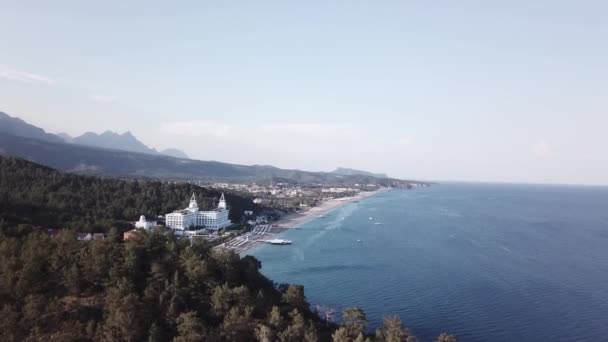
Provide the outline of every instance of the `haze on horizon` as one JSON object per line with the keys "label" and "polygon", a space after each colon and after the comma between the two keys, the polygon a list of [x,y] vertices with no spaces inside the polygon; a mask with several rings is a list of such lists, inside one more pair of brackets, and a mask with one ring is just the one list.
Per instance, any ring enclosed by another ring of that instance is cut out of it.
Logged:
{"label": "haze on horizon", "polygon": [[601,1],[511,1],[502,3],[482,1],[285,2],[281,1],[180,3],[55,1],[3,1],[0,13],[0,110],[52,132],[79,135],[87,131],[131,131],[144,143],[159,150],[172,146],[183,150],[193,158],[245,164],[262,164],[316,171],[328,171],[338,166],[369,170],[408,179],[597,184],[608,184],[607,134],[608,122],[608,21],[608,3]]}

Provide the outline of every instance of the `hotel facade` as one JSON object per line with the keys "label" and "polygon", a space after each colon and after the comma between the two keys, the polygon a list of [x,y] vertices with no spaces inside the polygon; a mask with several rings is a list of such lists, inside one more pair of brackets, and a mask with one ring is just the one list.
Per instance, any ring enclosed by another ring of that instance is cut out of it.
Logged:
{"label": "hotel facade", "polygon": [[188,208],[175,211],[165,216],[165,222],[166,226],[175,230],[183,232],[191,228],[196,227],[217,230],[224,228],[232,224],[228,217],[229,213],[223,192],[218,205],[216,209],[208,211],[200,211],[194,193],[192,196]]}

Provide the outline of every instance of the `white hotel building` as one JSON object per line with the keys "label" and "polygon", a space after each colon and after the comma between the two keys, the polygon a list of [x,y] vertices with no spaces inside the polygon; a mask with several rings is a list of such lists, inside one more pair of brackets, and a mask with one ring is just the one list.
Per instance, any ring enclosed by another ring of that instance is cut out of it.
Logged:
{"label": "white hotel building", "polygon": [[147,220],[145,216],[143,215],[141,215],[139,221],[135,222],[135,226],[136,228],[140,228],[148,230],[154,229],[157,225],[157,221],[153,220]]}
{"label": "white hotel building", "polygon": [[165,216],[165,223],[167,227],[183,232],[193,227],[198,227],[216,230],[229,226],[232,224],[228,217],[229,213],[223,192],[222,194],[217,209],[209,211],[200,211],[194,194],[192,196],[188,208],[175,211]]}

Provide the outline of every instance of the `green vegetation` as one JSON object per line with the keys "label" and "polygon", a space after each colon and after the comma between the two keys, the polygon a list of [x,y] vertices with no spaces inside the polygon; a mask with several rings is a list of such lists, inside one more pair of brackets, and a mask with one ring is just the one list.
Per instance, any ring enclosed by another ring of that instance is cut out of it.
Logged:
{"label": "green vegetation", "polygon": [[[189,184],[172,184],[155,181],[126,181],[83,176],[63,173],[17,158],[0,157],[0,219],[11,225],[23,224],[44,228],[70,228],[85,232],[98,231],[106,232],[114,226],[121,231],[133,228],[130,222],[136,221],[141,214],[151,217],[167,213],[179,208],[187,207],[191,195],[195,192],[200,207],[204,209],[215,207],[221,194],[217,191]],[[250,199],[234,194],[226,194],[226,198],[231,208],[230,217],[233,222],[240,222],[244,210],[258,211],[258,207]]]}
{"label": "green vegetation", "polygon": [[301,325],[310,336],[318,336],[324,332],[317,327],[321,322],[304,304],[302,291],[287,287],[285,297],[277,290],[272,282],[259,273],[260,263],[252,257],[241,258],[232,252],[213,251],[202,239],[191,244],[187,239],[179,239],[161,230],[150,233],[143,232],[135,238],[122,242],[117,235],[110,234],[108,239],[89,242],[78,242],[67,230],[52,238],[41,232],[25,233],[4,228],[0,245],[0,300],[1,306],[0,341],[53,340],[164,341],[174,339],[181,341],[216,340],[249,341],[257,329],[274,334],[299,334]]}
{"label": "green vegetation", "polygon": [[[0,200],[3,218],[0,224],[0,341],[329,341],[414,341],[413,337],[398,318],[386,318],[383,326],[374,334],[366,336],[367,321],[364,312],[354,307],[344,311],[342,325],[324,321],[310,309],[302,285],[276,285],[260,273],[261,263],[252,256],[241,257],[230,251],[212,249],[204,240],[177,239],[171,232],[160,228],[152,232],[141,231],[133,238],[123,242],[117,229],[109,229],[107,239],[87,242],[77,241],[72,231],[64,230],[52,237],[39,227],[49,219],[58,224],[79,228],[79,224],[103,227],[122,222],[133,213],[180,205],[181,196],[194,190],[212,200],[217,194],[191,185],[166,185],[154,182],[128,182],[63,174],[22,160],[0,158]],[[455,341],[452,336],[442,334],[438,341]],[[159,199],[172,193],[175,203]],[[104,213],[105,204],[111,207]]]}

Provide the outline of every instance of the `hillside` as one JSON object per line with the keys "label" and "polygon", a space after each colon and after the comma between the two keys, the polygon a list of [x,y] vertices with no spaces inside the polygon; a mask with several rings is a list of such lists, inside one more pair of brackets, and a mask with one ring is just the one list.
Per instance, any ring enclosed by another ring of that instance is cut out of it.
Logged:
{"label": "hillside", "polygon": [[[79,230],[92,226],[118,223],[136,213],[169,209],[178,205],[182,196],[193,191],[212,202],[218,194],[193,185],[167,185],[156,182],[129,182],[59,173],[52,169],[19,159],[0,157],[0,318],[0,341],[9,341],[261,341],[364,341],[366,322],[364,311],[357,308],[345,308],[341,325],[324,321],[315,313],[306,299],[303,286],[274,283],[260,273],[261,263],[252,256],[241,257],[233,252],[214,248],[202,239],[178,239],[168,231],[158,229],[151,232],[142,231],[124,242],[113,228],[105,239],[87,242],[77,241],[72,231],[64,230],[50,237],[44,228],[60,223]],[[408,337],[414,338],[397,317],[386,317],[384,325],[373,335],[369,335],[369,341],[406,341]],[[452,342],[456,339],[443,334],[440,342]],[[234,205],[240,198],[233,196],[227,199]]]}
{"label": "hillside", "polygon": [[[207,209],[214,208],[221,194],[217,191],[189,184],[172,184],[150,181],[124,181],[61,173],[49,168],[20,159],[4,157],[0,157],[0,216],[4,222],[15,225],[26,224],[48,228],[73,228],[82,231],[107,231],[112,227],[123,229],[131,229],[131,222],[136,220],[142,214],[151,217],[185,207],[192,193],[196,193],[200,208]],[[231,209],[229,218],[238,223],[244,210],[257,210],[257,206],[250,200],[227,192],[226,196]]]}
{"label": "hillside", "polygon": [[418,182],[358,175],[340,175],[329,173],[279,169],[271,166],[249,166],[217,162],[181,159],[165,156],[106,149],[63,143],[53,143],[39,140],[0,133],[0,155],[14,156],[25,159],[63,171],[87,174],[120,177],[143,177],[163,179],[232,182],[255,181],[266,180],[272,178],[282,178],[300,183],[351,186],[355,184],[368,184],[395,187],[407,187],[412,183]]}
{"label": "hillside", "polygon": [[51,237],[45,233],[21,227],[12,227],[0,223],[0,341],[254,341],[262,326],[264,335],[281,336],[283,341],[329,341],[334,325],[325,323],[309,309],[302,286],[289,286],[275,287],[273,282],[260,273],[261,262],[250,256],[242,258],[232,252],[213,250],[202,240],[179,239],[163,231],[143,232],[125,242],[112,232],[103,240],[85,242],[77,241],[72,232],[64,231]]}

